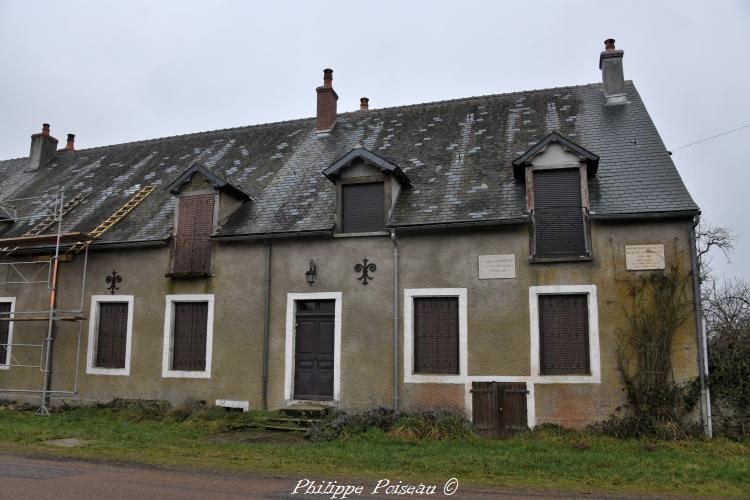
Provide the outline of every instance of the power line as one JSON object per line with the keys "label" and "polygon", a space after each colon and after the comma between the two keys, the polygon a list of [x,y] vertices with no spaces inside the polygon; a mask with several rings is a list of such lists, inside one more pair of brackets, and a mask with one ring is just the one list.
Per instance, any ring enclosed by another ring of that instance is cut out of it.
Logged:
{"label": "power line", "polygon": [[718,134],[695,141],[678,147],[671,150],[670,153],[682,149],[704,142],[726,135],[746,128],[750,128],[750,124],[746,124],[737,128],[726,131]]}

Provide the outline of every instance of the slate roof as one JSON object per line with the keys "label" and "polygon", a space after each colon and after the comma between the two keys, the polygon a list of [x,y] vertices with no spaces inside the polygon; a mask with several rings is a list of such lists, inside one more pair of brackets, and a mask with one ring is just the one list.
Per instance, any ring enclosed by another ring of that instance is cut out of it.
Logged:
{"label": "slate roof", "polygon": [[[145,184],[155,184],[163,188],[197,161],[245,191],[252,199],[238,209],[216,235],[223,236],[330,230],[334,226],[335,188],[322,172],[355,147],[362,147],[400,167],[414,186],[401,193],[388,225],[400,226],[517,220],[525,215],[524,184],[514,180],[512,162],[554,130],[600,157],[597,176],[589,180],[591,209],[599,215],[664,213],[699,210],[683,183],[632,82],[626,82],[628,105],[605,107],[601,83],[496,95],[339,114],[334,130],[328,136],[316,136],[314,118],[184,135],[61,153],[51,163],[35,172],[27,172],[27,158],[0,161],[0,199],[52,194],[62,185],[69,197],[81,192],[90,193],[86,200],[65,217],[64,231],[91,231]],[[137,208],[105,234],[101,242],[166,240],[172,227],[175,199],[166,189],[157,189]],[[19,236],[44,216],[40,211],[36,219],[9,225],[0,237]],[[30,208],[18,204],[19,215]]]}

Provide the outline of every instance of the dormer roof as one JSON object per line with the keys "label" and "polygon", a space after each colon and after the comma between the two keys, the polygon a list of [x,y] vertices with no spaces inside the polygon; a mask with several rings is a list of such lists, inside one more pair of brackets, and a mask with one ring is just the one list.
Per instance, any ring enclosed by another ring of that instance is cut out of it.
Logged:
{"label": "dormer roof", "polygon": [[355,160],[360,159],[378,168],[386,175],[393,175],[403,186],[411,186],[411,181],[402,170],[399,166],[363,148],[354,148],[321,173],[333,182],[340,176],[341,171],[350,166]]}
{"label": "dormer roof", "polygon": [[544,153],[550,144],[559,144],[566,151],[576,155],[587,164],[587,175],[590,179],[595,176],[598,168],[599,158],[600,157],[582,147],[556,132],[552,132],[539,142],[526,151],[525,153],[512,162],[514,177],[520,181],[524,180],[525,174],[525,167],[531,164],[532,160],[537,156]]}
{"label": "dormer roof", "polygon": [[234,184],[223,175],[200,163],[195,162],[164,188],[166,190],[173,194],[179,194],[181,186],[190,181],[194,174],[199,173],[218,189],[223,191],[241,200],[252,199],[244,190]]}

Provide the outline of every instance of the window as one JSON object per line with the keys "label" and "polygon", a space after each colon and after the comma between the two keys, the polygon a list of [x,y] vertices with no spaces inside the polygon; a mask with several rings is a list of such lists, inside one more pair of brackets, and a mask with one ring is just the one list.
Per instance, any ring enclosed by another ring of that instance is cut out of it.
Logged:
{"label": "window", "polygon": [[171,275],[207,275],[211,272],[212,244],[210,237],[213,231],[214,208],[215,194],[193,194],[180,197],[177,215],[176,233],[173,241]]}
{"label": "window", "polygon": [[214,295],[171,295],[166,297],[166,305],[162,377],[210,378],[211,370]]}
{"label": "window", "polygon": [[598,326],[598,317],[596,301],[596,287],[592,285],[530,286],[530,299],[532,376],[549,377],[553,380],[596,383],[600,381]]}
{"label": "window", "polygon": [[0,369],[9,369],[11,365],[12,342],[13,330],[13,321],[6,320],[11,317],[14,310],[15,298],[0,298]]}
{"label": "window", "polygon": [[99,375],[119,375],[128,376],[130,369],[130,351],[132,336],[133,310],[133,296],[94,295],[92,299],[89,326],[89,332],[87,358],[87,373]]}
{"label": "window", "polygon": [[441,382],[450,383],[462,381],[467,373],[467,308],[466,289],[405,289],[404,324],[404,365],[406,382]]}
{"label": "window", "polygon": [[433,374],[458,374],[458,297],[421,297],[414,299],[414,373]]}
{"label": "window", "polygon": [[341,190],[342,233],[350,233],[381,232],[385,231],[385,195],[383,182],[343,184]]}
{"label": "window", "polygon": [[538,170],[533,173],[534,204],[533,209],[534,233],[534,258],[558,258],[588,256],[585,226],[585,213],[582,202],[581,194],[580,169]]}
{"label": "window", "polygon": [[585,375],[590,374],[588,346],[588,319],[587,296],[578,294],[570,295],[539,295],[540,365],[540,374],[545,375]]}

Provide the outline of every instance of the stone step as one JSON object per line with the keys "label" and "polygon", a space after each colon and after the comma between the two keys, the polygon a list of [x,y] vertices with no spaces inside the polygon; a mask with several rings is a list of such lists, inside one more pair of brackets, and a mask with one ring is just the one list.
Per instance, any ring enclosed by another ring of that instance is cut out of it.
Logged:
{"label": "stone step", "polygon": [[278,409],[278,412],[283,415],[295,418],[308,418],[319,419],[323,418],[331,411],[330,407],[319,405],[296,405],[288,407]]}
{"label": "stone step", "polygon": [[307,427],[302,427],[291,425],[284,425],[271,423],[261,422],[257,422],[249,425],[249,427],[258,429],[262,429],[271,431],[286,432],[296,432],[303,433],[307,431]]}
{"label": "stone step", "polygon": [[318,418],[304,417],[291,417],[281,416],[279,417],[268,417],[263,420],[266,422],[271,423],[286,424],[290,424],[295,425],[301,427],[311,427],[322,420]]}

